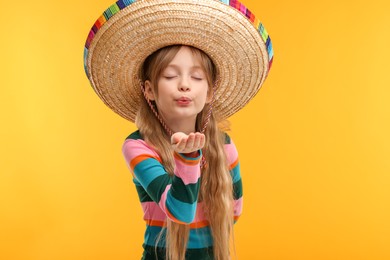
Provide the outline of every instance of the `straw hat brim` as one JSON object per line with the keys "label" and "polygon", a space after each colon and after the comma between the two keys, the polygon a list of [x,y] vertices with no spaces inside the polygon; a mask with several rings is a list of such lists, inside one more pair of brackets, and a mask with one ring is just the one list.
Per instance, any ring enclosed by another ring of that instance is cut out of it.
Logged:
{"label": "straw hat brim", "polygon": [[227,118],[242,108],[256,95],[268,74],[273,55],[272,48],[268,34],[264,37],[261,32],[248,17],[233,7],[216,0],[182,0],[178,1],[166,0],[140,0],[123,7],[110,17],[106,16],[101,27],[91,31],[85,51],[85,70],[94,90],[107,106],[123,117],[134,122],[142,95],[139,75],[144,60],[153,52],[163,47],[177,44],[193,46],[202,50],[211,58],[216,66],[219,80],[214,93],[215,100],[213,109],[218,111],[221,120]]}

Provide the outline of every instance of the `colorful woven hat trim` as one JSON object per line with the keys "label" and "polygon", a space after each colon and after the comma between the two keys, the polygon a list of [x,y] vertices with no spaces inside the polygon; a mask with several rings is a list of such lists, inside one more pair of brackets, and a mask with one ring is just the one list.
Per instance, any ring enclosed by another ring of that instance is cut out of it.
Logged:
{"label": "colorful woven hat trim", "polygon": [[[102,25],[114,15],[121,10],[131,4],[135,2],[135,0],[119,0],[108,8],[97,20],[91,29],[86,41],[84,51],[84,68],[88,77],[87,62],[88,50],[91,43],[95,35]],[[272,43],[270,38],[266,30],[262,24],[249,9],[246,8],[243,4],[236,0],[219,0],[223,3],[232,7],[236,9],[246,16],[252,23],[259,32],[263,40],[266,44],[268,55],[269,63],[267,75],[271,67],[273,60],[273,52]]]}

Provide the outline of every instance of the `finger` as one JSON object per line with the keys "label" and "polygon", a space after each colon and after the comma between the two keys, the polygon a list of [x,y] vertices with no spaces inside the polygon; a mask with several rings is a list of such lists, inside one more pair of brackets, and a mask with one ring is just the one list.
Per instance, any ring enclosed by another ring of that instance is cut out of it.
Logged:
{"label": "finger", "polygon": [[190,133],[188,137],[187,142],[185,148],[185,150],[192,151],[194,147],[195,135],[194,133]]}
{"label": "finger", "polygon": [[183,138],[178,142],[176,147],[178,152],[182,152],[184,149],[186,145],[187,141],[187,139],[189,138],[185,137]]}
{"label": "finger", "polygon": [[172,134],[171,140],[171,144],[176,144],[182,139],[180,137],[174,134],[173,136]]}
{"label": "finger", "polygon": [[199,149],[201,140],[201,135],[200,135],[196,133],[195,136],[195,138],[193,148],[197,150]]}
{"label": "finger", "polygon": [[203,148],[205,144],[205,135],[203,134],[201,134],[200,139],[199,149]]}

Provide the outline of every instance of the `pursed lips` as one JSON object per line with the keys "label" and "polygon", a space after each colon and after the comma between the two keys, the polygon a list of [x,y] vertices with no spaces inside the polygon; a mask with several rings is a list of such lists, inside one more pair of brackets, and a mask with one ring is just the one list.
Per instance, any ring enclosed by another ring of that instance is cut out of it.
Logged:
{"label": "pursed lips", "polygon": [[176,100],[175,102],[180,106],[187,106],[191,104],[192,100],[191,98],[187,97],[183,97],[185,96],[181,97],[177,99]]}
{"label": "pursed lips", "polygon": [[192,101],[192,99],[187,97],[181,97],[177,99],[176,100],[176,101],[187,102]]}

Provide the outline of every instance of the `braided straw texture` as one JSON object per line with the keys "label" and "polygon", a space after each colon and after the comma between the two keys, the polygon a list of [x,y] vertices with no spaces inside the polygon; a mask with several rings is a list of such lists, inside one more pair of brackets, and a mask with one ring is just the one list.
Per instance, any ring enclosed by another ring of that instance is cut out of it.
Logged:
{"label": "braided straw texture", "polygon": [[[217,68],[217,76],[220,80],[215,89],[213,109],[217,111],[222,120],[227,118],[242,108],[256,95],[268,74],[273,57],[273,51],[269,36],[260,22],[241,4],[237,1],[230,1],[230,5],[214,0],[140,0],[138,1],[119,1],[108,9],[103,16],[98,19],[90,33],[85,50],[85,70],[93,88],[106,105],[123,117],[134,122],[142,92],[139,84],[141,67],[147,56],[162,47],[177,44],[189,45],[200,49],[210,56]],[[123,5],[123,9],[118,8],[119,3]]]}

